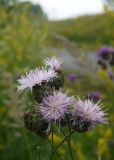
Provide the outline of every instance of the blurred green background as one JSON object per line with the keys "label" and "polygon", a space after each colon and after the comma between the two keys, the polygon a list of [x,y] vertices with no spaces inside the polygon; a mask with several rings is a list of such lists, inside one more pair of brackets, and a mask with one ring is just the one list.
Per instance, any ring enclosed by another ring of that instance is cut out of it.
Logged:
{"label": "blurred green background", "polygon": [[[58,21],[49,21],[39,5],[34,5],[29,2],[23,2],[19,3],[14,0],[10,1],[0,0],[0,160],[38,160],[38,149],[40,138],[33,133],[24,128],[23,119],[23,114],[26,109],[34,107],[34,101],[30,92],[27,91],[21,94],[17,92],[17,78],[30,69],[40,66],[42,63],[43,58],[55,55],[63,60],[63,67],[65,75],[65,89],[69,90],[73,94],[83,97],[92,92],[99,92],[104,105],[108,110],[109,125],[105,126],[99,126],[93,130],[85,134],[80,134],[76,133],[72,138],[72,146],[74,155],[76,160],[99,160],[99,155],[101,156],[101,160],[114,160],[114,82],[109,77],[106,72],[99,67],[96,60],[96,56],[99,48],[105,46],[114,47],[114,12],[110,10],[108,5],[104,5],[104,13],[101,14],[84,16],[78,18]],[[42,152],[42,160],[49,160],[50,150],[51,150],[48,144],[44,140]],[[71,160],[65,143],[58,151],[62,156],[64,160]],[[70,82],[68,76],[72,73],[77,75],[80,77],[74,82]],[[61,135],[57,133],[54,138],[57,144],[61,139]],[[53,160],[57,160],[59,159],[56,155]]]}

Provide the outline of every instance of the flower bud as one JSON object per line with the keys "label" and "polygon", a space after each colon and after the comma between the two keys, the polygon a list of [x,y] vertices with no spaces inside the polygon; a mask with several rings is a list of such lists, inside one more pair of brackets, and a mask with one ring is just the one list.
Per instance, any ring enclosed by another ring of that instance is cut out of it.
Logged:
{"label": "flower bud", "polygon": [[55,88],[55,90],[59,90],[62,86],[63,88],[64,82],[64,78],[63,74],[60,70],[56,70],[57,74],[57,77],[55,77],[52,79],[53,80],[49,82],[49,84],[51,88]]}
{"label": "flower bud", "polygon": [[69,124],[69,120],[71,116],[71,114],[70,113],[66,113],[64,117],[63,117],[58,121],[56,121],[56,124],[61,126],[64,127],[62,126],[67,126]]}
{"label": "flower bud", "polygon": [[72,118],[74,119],[71,118],[69,122],[70,125],[72,129],[80,133],[83,133],[88,131],[91,125],[91,122],[82,118],[83,117],[78,116],[76,117],[74,118],[76,119]]}
{"label": "flower bud", "polygon": [[110,65],[112,65],[113,67],[114,63],[114,52],[110,61]]}
{"label": "flower bud", "polygon": [[40,136],[44,137],[49,135],[50,133],[49,129],[48,131],[48,126],[49,126],[48,122],[45,121],[40,114],[38,110],[33,109],[33,110],[26,111],[24,115],[24,121],[26,128],[27,128],[31,131],[35,133]]}
{"label": "flower bud", "polygon": [[106,68],[107,70],[107,65],[103,60],[99,59],[97,63],[101,66],[101,68],[105,70]]}
{"label": "flower bud", "polygon": [[51,92],[52,94],[52,89],[50,87],[47,82],[43,82],[41,85],[37,85],[33,86],[33,92],[32,92],[35,99],[38,103],[41,103],[44,97],[48,96]]}

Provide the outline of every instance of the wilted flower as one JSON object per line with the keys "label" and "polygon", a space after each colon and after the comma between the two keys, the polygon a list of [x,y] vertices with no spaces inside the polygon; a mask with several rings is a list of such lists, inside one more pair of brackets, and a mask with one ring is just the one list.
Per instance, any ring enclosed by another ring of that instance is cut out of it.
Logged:
{"label": "wilted flower", "polygon": [[61,67],[62,61],[56,58],[57,57],[51,57],[53,58],[48,58],[44,60],[44,62],[46,66],[50,66],[51,68],[55,70],[59,70]]}
{"label": "wilted flower", "polygon": [[42,116],[49,121],[51,120],[55,120],[56,121],[61,120],[62,116],[63,118],[64,116],[67,111],[69,107],[70,106],[71,106],[74,100],[74,98],[72,97],[68,97],[67,94],[60,92],[53,92],[53,94],[43,99],[43,101],[41,105],[40,106],[40,111]]}
{"label": "wilted flower", "polygon": [[101,96],[99,92],[97,91],[95,92],[93,92],[88,95],[88,98],[91,100],[99,101]]}
{"label": "wilted flower", "polygon": [[84,132],[88,131],[88,129],[92,126],[96,124],[107,124],[107,118],[105,117],[107,114],[108,113],[104,113],[106,112],[101,109],[104,107],[100,107],[100,106],[99,102],[95,104],[91,101],[87,99],[88,100],[83,101],[79,99],[78,99],[74,106],[73,113],[72,111],[72,116],[70,120],[70,123],[73,129],[79,132]]}
{"label": "wilted flower", "polygon": [[18,89],[19,90],[23,90],[27,88],[30,88],[32,91],[32,87],[36,85],[41,85],[41,83],[45,81],[49,81],[53,78],[57,76],[56,72],[52,69],[47,70],[43,68],[41,69],[35,68],[37,69],[31,70],[30,70],[28,74],[27,72],[24,76],[23,74],[19,80],[18,78],[18,84],[19,82]]}
{"label": "wilted flower", "polygon": [[70,74],[68,77],[68,79],[72,82],[76,81],[79,77],[75,74]]}

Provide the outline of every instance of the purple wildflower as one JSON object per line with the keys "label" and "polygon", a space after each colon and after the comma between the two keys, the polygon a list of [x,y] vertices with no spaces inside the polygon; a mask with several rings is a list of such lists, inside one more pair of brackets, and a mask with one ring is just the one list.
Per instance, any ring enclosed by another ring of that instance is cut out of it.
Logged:
{"label": "purple wildflower", "polygon": [[108,113],[104,113],[106,112],[102,110],[103,106],[102,108],[99,102],[95,104],[91,101],[88,99],[84,101],[83,101],[79,99],[78,99],[75,105],[74,106],[73,115],[74,119],[76,117],[80,117],[84,120],[82,121],[88,121],[92,124],[96,124],[99,123],[103,124],[107,124],[107,118],[105,117],[107,114]]}
{"label": "purple wildflower", "polygon": [[101,97],[100,93],[97,91],[95,92],[93,92],[88,95],[88,98],[91,100],[99,101]]}
{"label": "purple wildflower", "polygon": [[114,76],[111,72],[109,73],[108,74],[110,79],[113,80],[114,80]]}
{"label": "purple wildflower", "polygon": [[50,66],[52,69],[59,70],[61,66],[62,63],[63,62],[55,57],[51,57],[53,58],[48,58],[44,60],[44,62],[46,66]]}
{"label": "purple wildflower", "polygon": [[70,106],[71,106],[74,100],[74,98],[72,97],[68,97],[67,94],[65,94],[61,92],[53,92],[53,95],[51,95],[45,98],[40,106],[40,112],[41,114],[44,118],[45,119],[49,121],[52,120],[58,121],[62,119],[60,118],[63,118],[69,107]]}
{"label": "purple wildflower", "polygon": [[19,80],[18,78],[18,84],[19,82],[18,89],[18,90],[22,90],[22,91],[27,88],[30,88],[32,91],[32,87],[38,84],[38,85],[42,85],[40,84],[45,81],[49,81],[53,78],[57,76],[56,72],[52,69],[47,70],[43,68],[41,69],[35,68],[37,69],[31,70],[30,70],[28,74],[27,72],[24,76],[23,74]]}
{"label": "purple wildflower", "polygon": [[99,49],[98,55],[98,59],[101,58],[106,60],[109,59],[110,55],[112,55],[114,53],[114,49],[109,47],[103,47]]}
{"label": "purple wildflower", "polygon": [[76,81],[79,77],[75,74],[70,74],[68,77],[68,79],[72,82]]}

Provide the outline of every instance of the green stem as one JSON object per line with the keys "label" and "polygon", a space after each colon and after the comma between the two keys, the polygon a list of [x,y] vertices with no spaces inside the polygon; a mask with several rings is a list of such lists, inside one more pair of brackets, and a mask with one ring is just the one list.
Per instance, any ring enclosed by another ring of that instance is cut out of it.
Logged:
{"label": "green stem", "polygon": [[[75,159],[73,157],[73,154],[71,144],[71,136],[73,133],[71,130],[70,125],[69,127],[69,137],[67,141],[70,153],[71,159],[71,160]],[[66,137],[66,136],[63,130],[61,128],[61,131],[64,137]]]}
{"label": "green stem", "polygon": [[29,159],[32,160],[33,159],[30,147],[30,145],[26,132],[25,134],[25,129],[22,129],[24,139],[26,143],[26,147],[28,151]]}
{"label": "green stem", "polygon": [[38,149],[38,153],[39,157],[38,155],[39,159],[40,160],[41,160],[41,154],[42,142],[42,136],[41,138],[40,145]]}
{"label": "green stem", "polygon": [[60,129],[64,137],[66,137],[66,136],[62,128]]}
{"label": "green stem", "polygon": [[70,153],[71,159],[74,160],[73,155],[71,143],[71,139],[72,133],[75,131],[72,131],[70,125],[68,124],[69,129],[69,133],[70,135],[68,141],[67,141]]}
{"label": "green stem", "polygon": [[60,146],[67,140],[69,136],[66,136],[54,149],[50,157],[50,160],[52,160],[55,153]]}
{"label": "green stem", "polygon": [[54,145],[54,139],[53,128],[53,121],[52,123],[52,145]]}
{"label": "green stem", "polygon": [[101,156],[99,154],[98,159],[99,160],[101,160]]}
{"label": "green stem", "polygon": [[71,160],[74,160],[73,155],[71,144],[71,137],[69,137],[69,139],[67,141],[68,145],[71,158]]}
{"label": "green stem", "polygon": [[[47,139],[48,142],[52,148],[53,150],[54,147],[51,142]],[[62,158],[56,150],[56,153],[61,160],[64,160]]]}
{"label": "green stem", "polygon": [[73,155],[71,145],[70,139],[72,134],[75,132],[71,130],[70,125],[68,125],[69,127],[69,135],[65,135],[64,131],[61,129],[62,135],[63,133],[64,139],[54,148],[53,146],[53,123],[52,125],[52,147],[55,149],[52,150],[52,153],[50,157],[50,160],[52,160],[54,155],[57,151],[58,148],[66,141],[67,141],[69,147],[71,158],[73,160]]}

